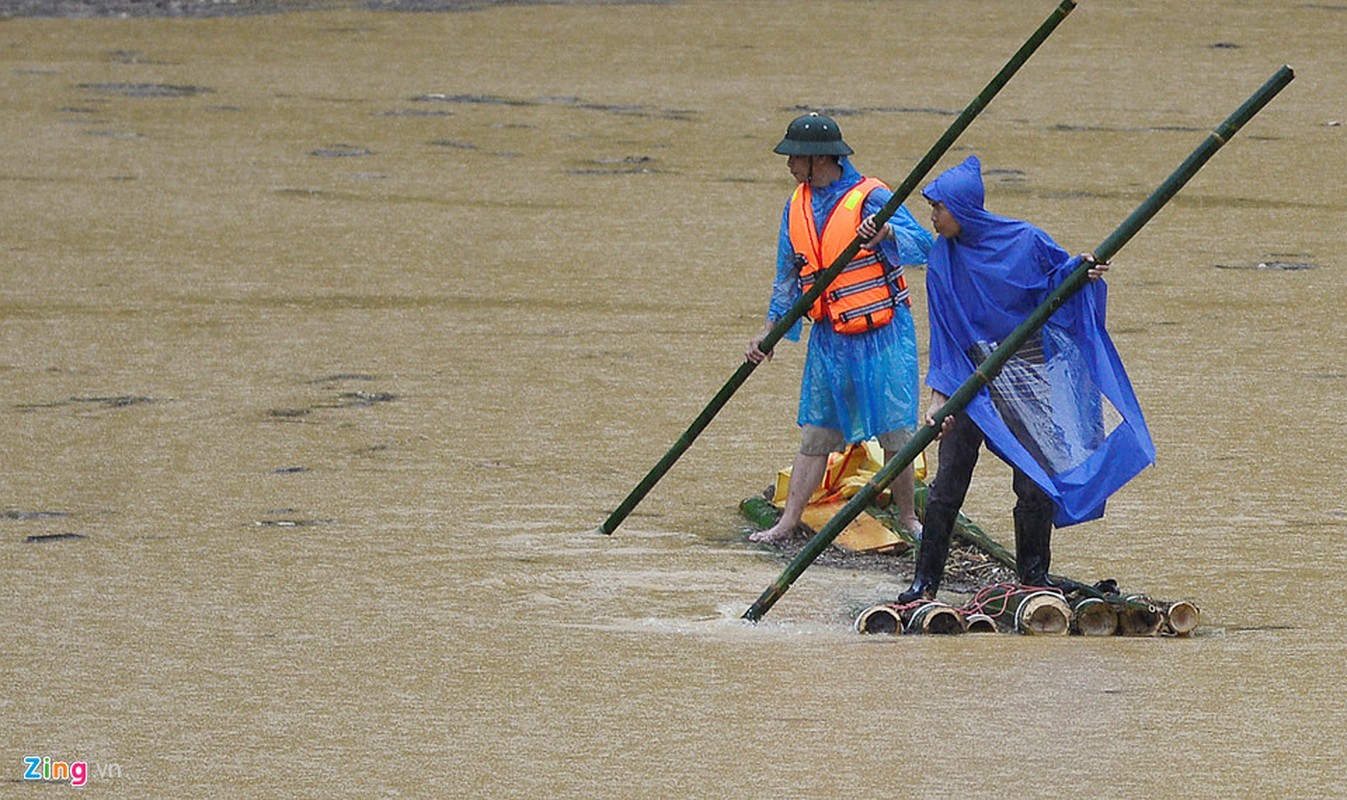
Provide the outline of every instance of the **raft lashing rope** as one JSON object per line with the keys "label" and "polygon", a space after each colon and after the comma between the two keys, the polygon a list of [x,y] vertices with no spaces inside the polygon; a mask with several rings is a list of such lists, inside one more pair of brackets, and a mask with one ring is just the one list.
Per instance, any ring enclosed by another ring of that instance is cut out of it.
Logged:
{"label": "raft lashing rope", "polygon": [[1031,586],[1009,583],[994,584],[981,589],[964,605],[957,608],[935,600],[919,600],[904,604],[884,603],[868,607],[857,616],[855,627],[861,634],[944,634],[1014,632],[1029,635],[1138,636],[1187,636],[1196,629],[1201,615],[1196,605],[1188,601],[1160,602],[1138,594],[1126,595],[1098,588],[1114,589],[1110,581],[1091,587],[1064,580],[1061,586]]}

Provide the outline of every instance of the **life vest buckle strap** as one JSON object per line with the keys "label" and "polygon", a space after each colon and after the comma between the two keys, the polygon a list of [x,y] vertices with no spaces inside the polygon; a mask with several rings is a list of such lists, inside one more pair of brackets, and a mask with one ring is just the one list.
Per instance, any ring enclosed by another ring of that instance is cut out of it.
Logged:
{"label": "life vest buckle strap", "polygon": [[859,269],[884,263],[880,256],[876,254],[872,254],[868,256],[857,258],[848,263],[842,271],[844,273]]}
{"label": "life vest buckle strap", "polygon": [[868,317],[883,310],[893,308],[896,304],[895,299],[890,297],[883,300],[860,307],[841,312],[837,315],[840,322],[848,322],[861,317]]}
{"label": "life vest buckle strap", "polygon": [[835,289],[829,293],[829,299],[835,301],[856,294],[885,286],[888,280],[883,275],[875,278]]}

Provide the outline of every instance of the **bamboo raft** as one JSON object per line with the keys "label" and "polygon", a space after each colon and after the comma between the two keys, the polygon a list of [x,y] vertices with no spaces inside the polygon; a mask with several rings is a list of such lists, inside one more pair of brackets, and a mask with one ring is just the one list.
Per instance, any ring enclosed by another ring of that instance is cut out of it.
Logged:
{"label": "bamboo raft", "polygon": [[883,603],[866,608],[857,617],[854,628],[861,634],[941,634],[1012,632],[1027,635],[1138,636],[1187,636],[1196,629],[1200,615],[1196,606],[1188,601],[1156,602],[1139,595],[1126,596],[1090,594],[1086,596],[1057,587],[1033,587],[1007,583],[985,586],[965,605],[957,608],[941,602],[920,600],[907,604]]}
{"label": "bamboo raft", "polygon": [[[964,605],[956,607],[940,601],[919,600],[909,604],[879,603],[861,610],[853,625],[858,633],[886,635],[913,634],[942,635],[1007,632],[1029,635],[1129,636],[1134,637],[1188,636],[1199,627],[1200,611],[1192,601],[1160,601],[1141,594],[1123,594],[1112,579],[1090,585],[1055,575],[1049,577],[1053,585],[1044,587],[1026,586],[1004,581],[991,583],[977,590]],[[1015,555],[960,513],[954,529],[954,538],[1013,572]],[[741,515],[764,529],[775,523],[781,511],[763,496],[746,498],[740,505]],[[904,539],[903,544],[916,545],[887,510],[870,507],[866,513]],[[918,480],[916,506],[923,513],[927,488]],[[895,558],[909,550],[905,547],[870,550]]]}

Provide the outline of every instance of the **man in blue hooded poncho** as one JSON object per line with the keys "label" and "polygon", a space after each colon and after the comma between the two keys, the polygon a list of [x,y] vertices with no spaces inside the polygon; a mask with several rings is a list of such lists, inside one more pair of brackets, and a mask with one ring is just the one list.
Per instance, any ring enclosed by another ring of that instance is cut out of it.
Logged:
{"label": "man in blue hooded poncho", "polygon": [[[902,207],[880,228],[872,218],[893,196],[879,180],[863,178],[847,157],[854,152],[842,139],[837,123],[827,116],[808,114],[793,120],[774,152],[788,156],[787,166],[798,184],[782,214],[775,279],[765,326],[749,345],[745,357],[758,364],[772,355],[761,351],[758,344],[811,286],[816,274],[827,268],[860,235],[866,243],[808,312],[813,322],[804,369],[797,421],[802,429],[802,442],[792,470],[783,513],[777,525],[749,537],[757,542],[782,542],[795,532],[807,503],[822,480],[829,452],[843,450],[846,445],[876,437],[890,459],[916,431],[919,397],[916,339],[903,265],[924,263],[933,237]],[[892,483],[892,499],[901,524],[915,532],[921,530],[913,506],[913,475],[910,467]],[[798,341],[799,323],[785,337]]]}
{"label": "man in blue hooded poncho", "polygon": [[[1031,586],[1049,586],[1050,541],[1053,525],[1064,526],[1102,517],[1106,498],[1155,460],[1154,446],[1123,366],[1104,327],[1105,285],[1098,280],[1109,266],[1104,262],[1089,269],[1090,283],[1070,298],[1008,361],[994,380],[958,414],[945,418],[940,435],[938,473],[930,488],[913,584],[897,601],[933,599],[942,579],[952,526],[962,506],[982,442],[1013,468],[1016,567],[1020,583]],[[971,157],[933,180],[922,193],[932,207],[931,221],[939,237],[930,252],[927,282],[931,343],[927,385],[933,390],[927,424],[984,359],[1085,259],[1094,262],[1090,253],[1074,259],[1037,226],[986,212],[980,161]]]}

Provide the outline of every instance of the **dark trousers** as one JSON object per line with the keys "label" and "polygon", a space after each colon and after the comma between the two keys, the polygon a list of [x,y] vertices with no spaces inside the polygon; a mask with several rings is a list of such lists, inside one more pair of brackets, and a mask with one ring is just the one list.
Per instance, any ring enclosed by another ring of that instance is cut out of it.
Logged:
{"label": "dark trousers", "polygon": [[[954,522],[965,499],[984,438],[983,433],[965,413],[955,415],[953,429],[940,439],[938,473],[929,488],[924,535],[938,542],[947,542]],[[1014,510],[1017,562],[1021,578],[1030,577],[1039,583],[1047,569],[1048,550],[1055,505],[1051,497],[1019,469],[1014,468],[1013,487],[1017,500]]]}

